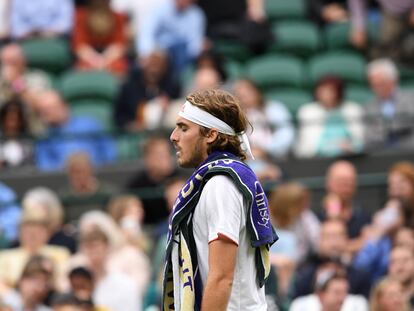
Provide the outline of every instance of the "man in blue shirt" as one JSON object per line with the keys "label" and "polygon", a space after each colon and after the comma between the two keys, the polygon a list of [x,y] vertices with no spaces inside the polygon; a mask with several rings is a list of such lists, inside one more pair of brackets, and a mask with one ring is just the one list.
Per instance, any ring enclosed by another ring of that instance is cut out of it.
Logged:
{"label": "man in blue shirt", "polygon": [[16,195],[13,190],[4,184],[0,182],[0,239],[7,244],[16,240],[18,233],[18,228],[20,220],[21,213],[21,209],[17,203]]}
{"label": "man in blue shirt", "polygon": [[90,155],[93,165],[101,165],[113,161],[116,155],[116,151],[114,143],[108,136],[103,133],[103,127],[95,119],[84,116],[72,116],[69,108],[58,93],[56,91],[50,90],[42,93],[39,97],[36,107],[41,119],[47,127],[46,136],[37,142],[35,148],[35,159],[37,167],[42,170],[56,170],[63,169],[66,161],[69,156],[75,152],[84,152]]}
{"label": "man in blue shirt", "polygon": [[179,71],[198,56],[202,49],[206,25],[205,24],[205,18],[203,12],[194,4],[194,0],[168,0],[166,4],[152,11],[143,22],[140,35],[137,39],[138,44],[137,48],[139,56],[144,59],[153,52],[160,49],[168,51],[174,68]]}

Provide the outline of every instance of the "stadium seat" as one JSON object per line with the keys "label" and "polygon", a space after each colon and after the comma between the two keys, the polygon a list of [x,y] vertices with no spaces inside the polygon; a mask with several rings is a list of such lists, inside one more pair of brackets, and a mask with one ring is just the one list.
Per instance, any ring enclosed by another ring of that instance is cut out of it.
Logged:
{"label": "stadium seat", "polygon": [[303,90],[291,89],[286,89],[284,90],[271,90],[265,93],[266,99],[271,102],[273,100],[278,101],[282,103],[287,107],[290,112],[292,116],[294,121],[296,121],[297,112],[301,106],[312,101],[313,100],[312,95],[308,92]]}
{"label": "stadium seat", "polygon": [[116,138],[117,144],[118,158],[122,160],[135,159],[142,155],[140,153],[141,148],[140,148],[139,144],[142,140],[143,139],[142,134],[132,133],[125,133],[127,134],[122,134],[117,136],[117,140]]}
{"label": "stadium seat", "polygon": [[316,55],[309,60],[308,65],[308,71],[310,82],[314,85],[317,80],[322,77],[329,74],[334,74],[341,77],[350,85],[366,85],[366,76],[365,69],[366,63],[364,58],[359,54],[349,51],[333,51]]}
{"label": "stadium seat", "polygon": [[70,71],[61,78],[60,84],[60,88],[64,98],[68,101],[83,99],[102,99],[113,103],[113,101],[118,89],[118,83],[117,78],[108,72],[102,71]]}
{"label": "stadium seat", "polygon": [[278,21],[282,19],[304,19],[306,16],[306,0],[265,0],[265,9],[267,16],[270,21]]}
{"label": "stadium seat", "polygon": [[276,39],[275,43],[272,45],[271,49],[278,52],[287,52],[301,57],[310,55],[318,51],[321,46],[321,36],[316,25],[308,21],[284,21],[274,25],[272,30]]}
{"label": "stadium seat", "polygon": [[222,56],[226,59],[229,60],[234,60],[238,62],[244,62],[250,58],[251,54],[246,46],[239,42],[230,40],[217,40],[219,41],[215,41],[213,47],[213,51]]}
{"label": "stadium seat", "polygon": [[112,106],[104,102],[100,101],[85,100],[83,101],[77,101],[71,103],[71,108],[73,115],[78,116],[87,116],[93,118],[99,122],[100,122],[104,129],[105,130],[110,131],[113,127]]}
{"label": "stadium seat", "polygon": [[346,88],[345,93],[345,98],[350,101],[353,101],[359,104],[363,105],[367,103],[372,100],[374,96],[370,89],[366,87],[356,86],[351,86]]}
{"label": "stadium seat", "polygon": [[304,66],[301,60],[293,56],[281,55],[265,55],[260,57],[252,59],[246,66],[246,75],[251,79],[264,91],[273,88],[289,87],[300,88],[304,85]]}
{"label": "stadium seat", "polygon": [[[324,36],[325,44],[328,49],[354,49],[349,39],[350,37],[350,24],[346,22],[344,23],[330,23],[326,25],[323,31]],[[367,28],[368,32],[368,38],[371,42],[375,42],[378,36],[378,26],[372,23],[369,23]]]}
{"label": "stadium seat", "polygon": [[59,39],[30,39],[22,42],[22,47],[29,66],[29,67],[41,69],[54,74],[58,74],[67,69],[71,64],[72,58],[69,46],[66,41]]}

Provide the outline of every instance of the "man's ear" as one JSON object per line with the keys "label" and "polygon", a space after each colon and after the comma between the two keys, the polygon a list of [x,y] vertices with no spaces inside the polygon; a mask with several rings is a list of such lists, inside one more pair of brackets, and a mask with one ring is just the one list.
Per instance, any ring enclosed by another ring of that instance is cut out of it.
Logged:
{"label": "man's ear", "polygon": [[214,142],[217,138],[218,136],[218,132],[217,130],[213,128],[214,129],[210,129],[206,136],[207,140],[207,143],[210,144]]}

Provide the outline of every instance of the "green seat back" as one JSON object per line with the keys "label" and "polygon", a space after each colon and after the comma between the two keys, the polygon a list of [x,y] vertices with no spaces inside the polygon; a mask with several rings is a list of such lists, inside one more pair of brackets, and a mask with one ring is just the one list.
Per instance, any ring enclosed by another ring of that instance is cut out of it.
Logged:
{"label": "green seat back", "polygon": [[73,115],[78,116],[87,116],[96,119],[103,126],[104,130],[110,131],[113,127],[113,117],[112,106],[106,102],[97,100],[94,101],[90,100],[80,100],[75,102],[71,102],[71,108]]}
{"label": "green seat back", "polygon": [[353,101],[359,104],[363,105],[373,100],[374,96],[370,89],[366,87],[358,86],[350,86],[346,88],[345,94],[345,98],[348,100]]}
{"label": "green seat back", "polygon": [[306,16],[306,0],[265,0],[265,9],[267,16],[269,20],[293,19],[304,19]]}
{"label": "green seat back", "polygon": [[298,111],[301,106],[312,101],[312,96],[309,92],[302,90],[294,89],[276,90],[271,90],[265,94],[266,99],[271,102],[273,100],[278,101],[282,103],[287,107],[291,114],[294,120],[296,120]]}

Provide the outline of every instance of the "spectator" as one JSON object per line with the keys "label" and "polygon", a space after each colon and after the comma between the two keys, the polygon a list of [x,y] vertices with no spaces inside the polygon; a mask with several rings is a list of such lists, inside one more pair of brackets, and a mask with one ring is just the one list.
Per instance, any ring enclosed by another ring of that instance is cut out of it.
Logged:
{"label": "spectator", "polygon": [[326,24],[335,23],[340,23],[345,22],[349,19],[348,13],[348,9],[347,5],[346,0],[312,0],[308,2],[311,14],[311,18],[317,23],[322,26]]}
{"label": "spectator", "polygon": [[381,148],[412,148],[414,144],[414,132],[413,128],[414,116],[414,105],[411,104],[414,100],[414,93],[400,90],[398,86],[398,71],[393,62],[388,59],[378,59],[371,62],[367,68],[368,79],[372,90],[375,96],[375,100],[367,104],[365,112],[366,116],[366,135],[365,139],[367,148],[375,150]]}
{"label": "spectator", "polygon": [[[4,284],[10,287],[15,286],[18,282],[20,276],[24,268],[31,256],[37,255],[41,255],[51,260],[55,268],[56,276],[57,280],[62,277],[64,268],[64,266],[69,258],[69,252],[63,247],[47,245],[47,243],[50,237],[47,220],[44,215],[38,214],[26,214],[21,222],[19,240],[20,246],[15,248],[1,251],[0,256],[0,283]],[[61,286],[57,282],[55,286]]]}
{"label": "spectator", "polygon": [[224,39],[241,42],[251,51],[255,53],[263,52],[272,41],[272,37],[269,26],[266,20],[264,1],[250,0],[229,0],[225,1],[215,0],[198,0],[198,4],[205,13],[207,20],[207,35],[211,42],[216,42]]}
{"label": "spectator", "polygon": [[149,241],[142,227],[143,226],[144,214],[143,203],[139,197],[132,195],[120,195],[112,198],[108,205],[108,213],[119,226],[123,234],[126,241],[144,251],[149,251]]}
{"label": "spectator", "polygon": [[[412,32],[406,31],[414,26],[413,14],[414,10],[414,5],[412,1],[408,0],[396,1],[378,0],[381,8],[381,22],[378,31],[378,42],[372,52],[372,57],[388,57],[396,60],[405,59],[412,59],[413,50],[412,49]],[[366,7],[367,1],[355,0],[348,0],[348,4],[350,9],[352,26],[350,38],[353,44],[357,47],[367,47],[368,42],[367,19]]]}
{"label": "spectator", "polygon": [[205,31],[205,18],[203,13],[200,8],[194,4],[194,0],[169,0],[158,8],[151,11],[143,24],[140,35],[137,39],[137,50],[139,57],[145,57],[159,49],[167,51],[171,61],[172,66],[175,72],[180,72],[187,65],[196,59],[202,50]]}
{"label": "spectator", "polygon": [[253,131],[250,135],[250,141],[252,146],[263,150],[272,156],[283,156],[287,154],[293,144],[294,136],[294,128],[291,122],[291,118],[290,114],[283,104],[278,102],[265,102],[263,95],[257,86],[251,81],[247,79],[242,79],[235,82],[234,87],[234,93],[239,99],[242,107],[246,114],[249,121],[253,127]]}
{"label": "spectator", "polygon": [[110,0],[89,0],[86,7],[78,8],[76,12],[75,19],[74,31],[72,39],[73,47],[78,60],[77,66],[79,69],[92,70],[108,70],[117,75],[123,75],[127,69],[127,62],[125,56],[127,46],[126,29],[126,19],[124,15],[111,10],[110,5]]}
{"label": "spectator", "polygon": [[391,198],[396,198],[402,200],[404,203],[405,210],[403,211],[404,215],[405,225],[410,226],[414,226],[414,165],[410,162],[406,161],[402,161],[394,164],[389,171],[388,176],[388,196]]}
{"label": "spectator", "polygon": [[47,126],[47,136],[37,142],[36,146],[35,155],[36,164],[39,169],[47,171],[63,169],[66,162],[71,154],[82,151],[89,154],[94,165],[105,164],[115,160],[115,147],[111,139],[103,133],[103,127],[94,119],[87,117],[74,116],[70,114],[70,109],[58,93],[52,90],[41,93],[38,99],[37,108],[39,114],[42,120]]}
{"label": "spectator", "polygon": [[17,239],[18,235],[18,230],[20,219],[21,214],[21,210],[17,200],[17,197],[14,191],[5,184],[0,181],[0,242],[0,249],[9,245],[13,243]]}
{"label": "spectator", "polygon": [[84,311],[84,310],[81,306],[81,301],[71,294],[57,294],[53,299],[52,303],[53,311]]}
{"label": "spectator", "polygon": [[10,0],[0,1],[0,45],[1,47],[2,43],[8,39],[10,30],[9,27],[10,23],[9,20]]}
{"label": "spectator", "polygon": [[[316,252],[319,239],[320,223],[315,214],[311,211],[309,206],[310,202],[310,194],[308,190],[300,184],[291,182],[279,185],[275,187],[271,194],[269,202],[269,207],[271,215],[272,223],[277,230],[280,240],[278,244],[271,248],[271,254],[280,255],[284,248],[281,246],[284,245],[286,251],[290,249],[290,251],[284,254],[289,256],[294,262],[300,262],[308,257],[308,255]],[[283,239],[286,234],[286,240]]]}
{"label": "spectator", "polygon": [[74,237],[74,229],[69,225],[63,225],[64,217],[64,209],[57,195],[50,189],[42,187],[36,187],[28,191],[24,196],[22,200],[23,214],[23,218],[38,217],[42,217],[46,220],[50,237],[47,244],[51,245],[60,246],[65,248],[72,253],[76,252],[77,243]]}
{"label": "spectator", "polygon": [[107,308],[113,311],[134,311],[141,310],[142,306],[141,296],[136,283],[132,280],[131,276],[120,272],[116,272],[107,268],[107,263],[108,257],[111,251],[111,247],[109,238],[102,230],[97,227],[90,227],[87,231],[83,231],[80,236],[80,247],[81,253],[86,259],[86,265],[92,272],[96,282],[93,294],[93,300],[99,305]]}
{"label": "spectator", "polygon": [[325,156],[336,156],[344,154],[360,152],[362,150],[364,129],[363,122],[363,111],[359,104],[351,102],[345,101],[344,96],[345,89],[343,80],[335,76],[325,76],[318,81],[315,87],[314,102],[303,105],[298,112],[298,118],[299,126],[297,143],[295,150],[297,156],[302,157]]}
{"label": "spectator", "polygon": [[29,259],[22,272],[17,285],[17,291],[9,291],[3,298],[6,304],[11,306],[13,310],[42,311],[50,311],[51,309],[45,306],[44,303],[50,293],[53,289],[52,285],[53,273],[53,263],[48,261],[46,258],[40,256],[36,256]]}
{"label": "spectator", "polygon": [[346,273],[342,267],[334,263],[330,264],[329,263],[319,269],[318,270],[315,279],[315,287],[314,294],[303,297],[300,297],[294,300],[289,310],[292,311],[316,311],[320,310],[345,311],[368,311],[368,303],[364,297],[356,295],[349,295],[349,289],[350,285]]}
{"label": "spectator", "polygon": [[390,278],[386,278],[377,283],[370,296],[370,311],[391,311],[396,310],[407,311],[411,310],[407,299],[404,295],[402,286],[398,280]]}
{"label": "spectator", "polygon": [[393,248],[390,254],[390,260],[389,264],[388,277],[399,281],[403,288],[403,295],[409,299],[411,310],[414,305],[414,256],[413,251],[414,250],[399,246]]}
{"label": "spectator", "polygon": [[30,163],[32,156],[32,145],[30,141],[28,141],[28,125],[27,123],[23,105],[20,101],[11,101],[0,107],[0,137],[2,138],[0,144],[0,168],[3,166],[8,166],[15,167]]}
{"label": "spectator", "polygon": [[158,99],[163,105],[163,109],[167,108],[169,99],[178,98],[180,90],[178,82],[169,69],[168,60],[165,54],[158,52],[154,52],[144,58],[141,67],[133,69],[120,89],[115,105],[114,116],[115,123],[119,128],[131,130],[139,130],[145,128],[143,112],[148,101]]}
{"label": "spectator", "polygon": [[144,210],[144,224],[156,224],[168,218],[169,212],[165,200],[162,196],[160,189],[167,180],[176,174],[173,163],[173,160],[171,152],[171,146],[168,140],[162,137],[154,137],[149,139],[143,144],[144,162],[144,170],[135,175],[127,184],[126,187],[129,191],[136,191],[145,188],[148,194],[150,190],[154,194],[159,193],[159,195],[146,198],[142,194],[142,198]]}
{"label": "spectator", "polygon": [[[91,211],[84,214],[79,221],[79,231],[81,235],[86,234],[97,229],[104,233],[108,240],[107,253],[105,259],[105,269],[109,272],[119,273],[128,275],[134,284],[140,299],[143,297],[151,275],[151,269],[150,264],[146,255],[142,250],[131,244],[126,241],[121,230],[112,218],[104,212],[100,211]],[[91,265],[91,260],[85,252],[80,249],[80,252],[72,258],[69,267],[75,267],[79,265],[90,267],[93,271],[94,269]],[[98,266],[98,269],[103,268]]]}
{"label": "spectator", "polygon": [[318,215],[321,221],[332,218],[337,218],[341,219],[346,223],[348,235],[351,239],[349,247],[354,251],[358,250],[362,242],[358,237],[360,236],[362,228],[366,225],[370,223],[371,219],[370,215],[355,199],[357,188],[357,172],[355,167],[351,162],[340,160],[331,164],[328,169],[326,174],[325,181],[326,196],[323,205],[323,209]]}
{"label": "spectator", "polygon": [[71,0],[56,1],[52,0],[37,0],[31,1],[30,5],[27,5],[27,2],[23,0],[13,0],[11,7],[10,27],[11,37],[14,39],[24,39],[34,37],[47,37],[45,38],[68,35],[71,31],[73,23],[73,4]]}
{"label": "spectator", "polygon": [[328,220],[321,224],[320,236],[319,241],[318,248],[315,254],[310,255],[307,259],[298,266],[295,277],[294,286],[293,297],[296,297],[310,294],[312,291],[312,283],[319,267],[323,266],[326,262],[335,261],[340,263],[346,267],[350,290],[350,293],[362,295],[368,297],[370,289],[370,280],[368,272],[351,265],[350,257],[347,248],[348,238],[345,226],[341,220]]}
{"label": "spectator", "polygon": [[66,218],[66,222],[76,222],[80,217],[84,213],[91,210],[104,210],[106,205],[110,199],[117,191],[115,186],[107,182],[103,182],[95,175],[93,165],[91,162],[90,156],[84,152],[75,152],[68,157],[66,164],[66,173],[68,181],[66,185],[59,191],[59,195],[68,208]]}

